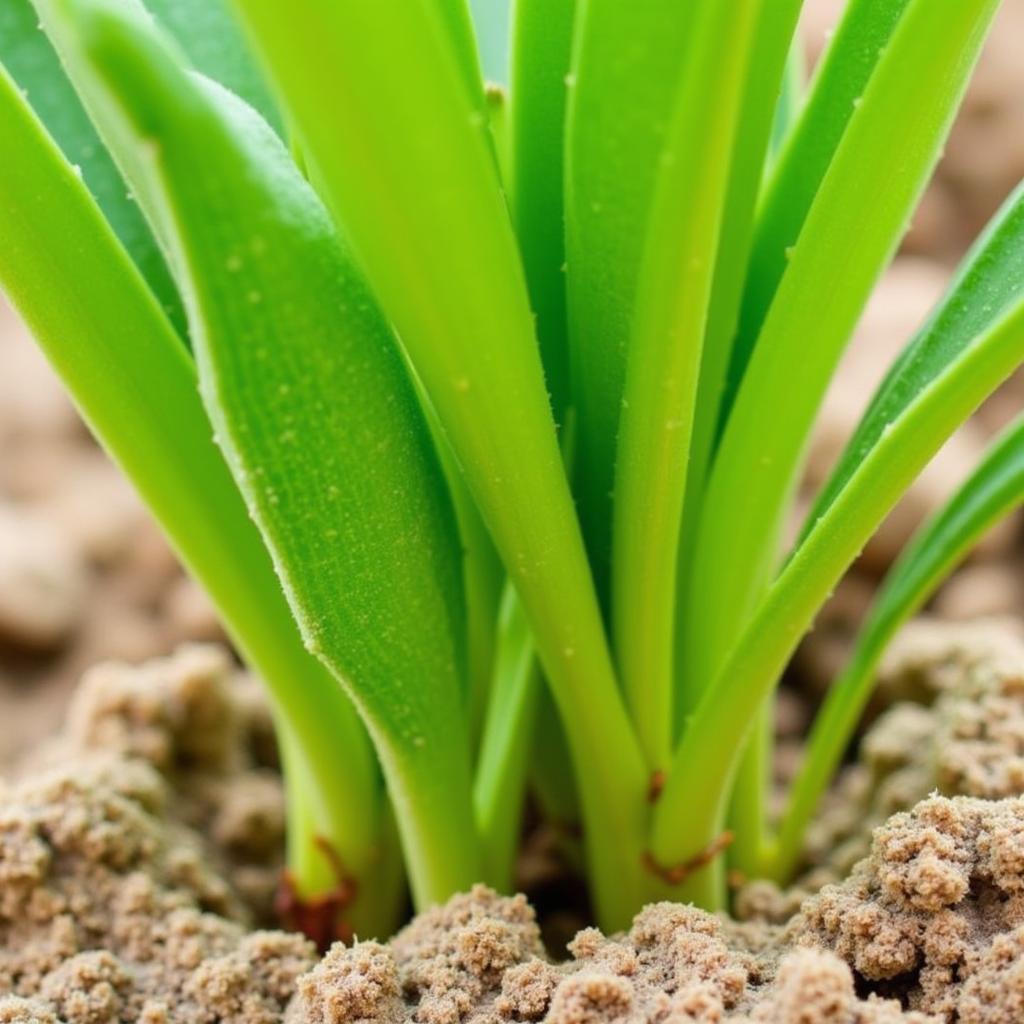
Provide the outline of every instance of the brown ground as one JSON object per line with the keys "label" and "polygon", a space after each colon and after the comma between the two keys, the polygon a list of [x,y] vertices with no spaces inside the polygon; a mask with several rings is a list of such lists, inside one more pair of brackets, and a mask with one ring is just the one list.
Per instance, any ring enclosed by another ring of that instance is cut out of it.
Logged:
{"label": "brown ground", "polygon": [[[386,945],[337,946],[322,960],[298,937],[251,929],[265,925],[282,849],[283,801],[269,721],[257,688],[219,647],[180,644],[223,639],[205,598],[180,570],[131,491],[90,440],[30,341],[0,306],[0,763],[8,776],[0,784],[0,1024],[499,1024],[675,1024],[728,1021],[767,1024],[1006,1024],[1024,1020],[1024,560],[1019,519],[1000,527],[934,601],[932,616],[908,628],[888,659],[869,731],[810,838],[804,877],[789,893],[754,883],[738,897],[739,924],[668,903],[646,909],[626,936],[580,931],[564,964],[549,962],[530,905],[479,889],[419,918]],[[808,469],[810,485],[822,480],[889,360],[923,318],[966,244],[1024,172],[1024,0],[1006,0],[981,72],[904,252],[872,302],[825,406]],[[946,448],[869,547],[803,647],[780,710],[779,778],[792,774],[809,706],[841,664],[876,581],[918,522],[953,490],[992,433],[1024,405],[1024,382],[1009,384]],[[812,0],[805,20],[817,50],[837,0]]]}

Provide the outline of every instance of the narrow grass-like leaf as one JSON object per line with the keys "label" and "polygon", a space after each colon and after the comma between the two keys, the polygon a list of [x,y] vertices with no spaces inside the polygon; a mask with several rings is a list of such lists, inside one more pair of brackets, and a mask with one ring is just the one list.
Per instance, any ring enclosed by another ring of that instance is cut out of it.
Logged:
{"label": "narrow grass-like leaf", "polygon": [[630,337],[616,460],[612,568],[612,617],[615,654],[625,692],[647,759],[658,771],[667,768],[673,741],[673,667],[677,553],[686,482],[686,468],[709,301],[739,112],[763,0],[739,0],[725,7],[717,0],[694,3],[691,37],[681,60],[684,69],[661,154]]}
{"label": "narrow grass-like leaf", "polygon": [[[771,692],[788,658],[836,583],[911,482],[950,435],[996,387],[1024,362],[1024,304],[1021,300],[988,331],[968,345],[951,364],[925,387],[890,425],[768,591],[716,679],[699,704],[682,738],[669,779],[655,812],[652,842],[653,855],[666,866],[685,861],[712,843],[721,830],[730,784],[759,707]],[[712,904],[722,898],[711,871],[701,869],[689,878],[682,895]],[[695,777],[701,778],[700,788],[691,784]]]}
{"label": "narrow grass-like leaf", "polygon": [[[1012,301],[1024,293],[1024,187],[1009,200],[964,263],[964,267],[949,294],[930,321],[894,364],[806,520],[803,537],[810,531],[848,481],[873,445],[912,399],[954,359],[958,352],[991,325]],[[731,851],[734,862],[748,875],[760,870],[764,857],[772,855],[764,806],[767,784],[764,774],[746,763],[737,779],[735,799],[747,804],[730,826],[738,838]]]}
{"label": "narrow grass-like leaf", "polygon": [[889,642],[903,624],[923,605],[990,527],[1024,502],[1024,418],[1019,418],[995,441],[980,464],[951,500],[923,526],[914,539],[890,570],[863,625],[848,666],[832,686],[815,719],[800,771],[794,781],[771,858],[765,866],[765,874],[784,883],[799,863],[806,830],[849,743],[873,689],[875,671]]}
{"label": "narrow grass-like leaf", "polygon": [[561,421],[569,401],[569,364],[567,330],[564,205],[564,155],[565,119],[572,40],[578,0],[516,0],[514,7],[511,98],[512,166],[510,195],[513,218],[524,263],[548,387],[556,417]]}
{"label": "narrow grass-like leaf", "polygon": [[685,618],[684,675],[691,708],[717,676],[724,659],[774,574],[785,511],[797,479],[806,441],[829,380],[873,286],[895,250],[911,212],[933,168],[998,3],[994,0],[962,0],[944,5],[940,18],[932,0],[912,0],[854,113],[797,241],[727,423],[705,495]]}
{"label": "narrow grass-like leaf", "polygon": [[579,0],[566,123],[565,208],[572,393],[579,424],[577,497],[591,560],[602,596],[610,579],[612,496],[616,444],[626,368],[626,356],[653,192],[689,33],[693,4],[667,0]]}
{"label": "narrow grass-like leaf", "polygon": [[844,488],[869,450],[876,444],[888,426],[926,385],[938,375],[968,344],[1001,316],[1008,306],[1024,295],[1024,184],[1006,202],[962,264],[962,268],[942,304],[889,371],[828,480],[817,497],[803,529],[804,538]]}
{"label": "narrow grass-like leaf", "polygon": [[95,107],[124,122],[111,135],[131,139],[156,204],[153,212],[182,273],[204,399],[233,472],[271,551],[307,647],[334,671],[362,712],[377,746],[395,805],[417,904],[424,906],[471,884],[480,870],[470,803],[468,737],[459,684],[463,611],[458,538],[441,471],[394,339],[344,252],[325,212],[272,132],[251,108],[209,80],[191,76],[125,0],[67,0],[61,6],[77,15],[77,43],[94,76]]}
{"label": "narrow grass-like leaf", "polygon": [[528,763],[541,686],[540,672],[527,619],[514,589],[508,585],[502,603],[497,654],[489,704],[475,780],[474,795],[477,822],[482,837],[485,877],[489,884],[504,892],[512,892],[518,839],[521,833]]}
{"label": "narrow grass-like leaf", "polygon": [[714,282],[702,355],[696,405],[688,455],[686,487],[677,574],[677,668],[674,734],[680,733],[685,694],[680,669],[685,659],[678,657],[678,642],[683,636],[687,594],[684,582],[689,579],[702,499],[715,440],[723,390],[738,319],[738,309],[753,230],[754,213],[761,187],[787,54],[791,48],[801,6],[800,0],[780,0],[762,6],[741,109],[741,121],[730,166],[730,178],[714,273]]}
{"label": "narrow grass-like leaf", "polygon": [[787,252],[795,243],[852,116],[907,7],[911,0],[852,0],[817,71],[805,107],[771,174],[760,209],[750,259],[737,337],[731,359],[722,412],[723,422],[735,397],[772,300],[787,267]]}
{"label": "narrow grass-like leaf", "polygon": [[175,286],[155,239],[130,194],[123,178],[105,148],[60,64],[59,58],[39,25],[39,19],[30,0],[5,0],[0,5],[0,60],[25,94],[34,111],[71,164],[79,168],[82,180],[96,200],[120,241],[138,267],[164,312],[183,335],[185,327],[184,312]]}
{"label": "narrow grass-like leaf", "polygon": [[[199,398],[193,363],[148,288],[80,180],[34,116],[10,78],[0,69],[0,133],[10,146],[0,181],[0,282],[66,384],[88,424],[137,487],[188,568],[206,588],[243,656],[267,683],[285,731],[297,739],[286,771],[308,778],[309,813],[302,821],[290,820],[295,842],[313,848],[318,834],[332,844],[355,877],[363,879],[372,862],[378,827],[375,768],[368,742],[352,708],[327,671],[305,651],[264,546],[220,453],[212,443],[210,425]],[[331,890],[338,882],[323,860],[298,865],[300,888],[308,895]],[[373,902],[360,899],[352,909],[352,922],[376,930],[391,924],[376,917]],[[54,287],[60,289],[61,302],[53,302]]]}
{"label": "narrow grass-like leaf", "polygon": [[320,172],[324,194],[355,249],[431,400],[530,619],[543,665],[558,699],[585,787],[592,871],[601,918],[618,926],[627,923],[644,884],[640,856],[645,818],[646,771],[618,691],[547,398],[521,264],[488,133],[486,109],[466,95],[460,59],[443,12],[434,0],[378,0],[339,4],[326,0],[306,0],[287,11],[275,0],[236,0],[289,106],[304,147]]}
{"label": "narrow grass-like leaf", "polygon": [[777,102],[771,135],[770,156],[772,161],[778,157],[785,148],[798,123],[805,104],[807,65],[806,45],[802,34],[798,34],[793,40],[787,59],[785,71],[782,80],[782,88]]}

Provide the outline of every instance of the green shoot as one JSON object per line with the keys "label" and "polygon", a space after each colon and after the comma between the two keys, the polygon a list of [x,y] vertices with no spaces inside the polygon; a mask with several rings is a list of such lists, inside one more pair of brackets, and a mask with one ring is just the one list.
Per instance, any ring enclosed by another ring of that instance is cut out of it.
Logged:
{"label": "green shoot", "polygon": [[[1024,199],[1018,192],[978,243],[943,303],[893,366],[786,558],[781,543],[820,402],[874,285],[895,253],[943,145],[999,0],[854,0],[805,96],[797,1],[515,0],[509,25],[491,0],[202,0],[9,0],[0,16],[0,126],[9,154],[0,170],[0,285],[27,321],[100,440],[135,483],[191,572],[209,590],[240,653],[266,681],[279,730],[289,802],[288,863],[300,900],[354,892],[336,923],[367,937],[393,929],[406,881],[419,908],[481,880],[512,889],[526,806],[564,832],[582,827],[584,871],[601,925],[621,929],[646,901],[668,898],[725,906],[725,866],[784,881],[799,864],[805,831],[853,733],[884,646],[990,524],[1022,500],[1024,426],[1007,431],[950,504],[917,534],[883,587],[850,664],[826,700],[781,823],[766,815],[772,694],[794,650],[844,571],[938,447],[1024,361]],[[478,42],[491,76],[509,72],[510,93],[484,86]]]}

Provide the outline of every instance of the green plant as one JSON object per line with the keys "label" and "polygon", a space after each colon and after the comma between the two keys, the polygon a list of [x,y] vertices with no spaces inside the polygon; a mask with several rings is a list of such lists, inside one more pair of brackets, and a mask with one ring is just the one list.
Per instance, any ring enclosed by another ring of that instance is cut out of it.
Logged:
{"label": "green plant", "polygon": [[941,444],[1024,359],[1024,191],[1013,197],[968,258],[947,299],[892,369],[790,551],[780,542],[815,415],[842,351],[928,182],[998,0],[854,0],[803,101],[795,0],[643,0],[516,0],[510,102],[483,88],[465,0],[235,0],[232,9],[207,1],[67,0],[8,0],[0,11],[1,282],[58,369],[95,432],[135,482],[191,571],[208,588],[242,654],[266,679],[279,726],[289,795],[289,860],[298,895],[367,935],[394,926],[405,874],[421,907],[481,879],[509,888],[527,784],[547,815],[582,821],[587,872],[600,922],[617,928],[652,897],[723,904],[725,866],[784,879],[795,867],[805,825],[852,734],[881,646],[983,530],[1024,495],[1024,424],[1014,427],[892,571],[850,667],[829,696],[781,827],[773,831],[765,807],[771,693],[802,634],[869,536]]}

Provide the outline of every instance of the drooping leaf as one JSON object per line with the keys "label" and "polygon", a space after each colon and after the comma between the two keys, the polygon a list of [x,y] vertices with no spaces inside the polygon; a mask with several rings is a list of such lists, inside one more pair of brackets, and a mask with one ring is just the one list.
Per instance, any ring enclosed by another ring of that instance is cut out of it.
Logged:
{"label": "drooping leaf", "polygon": [[181,69],[179,59],[129,0],[54,0],[54,34],[81,66],[83,85],[93,91],[93,106],[113,122],[109,136],[133,147],[127,164],[146,176],[144,193],[182,277],[205,403],[233,473],[269,548],[307,646],[332,670],[361,710],[376,744],[394,801],[415,895],[422,906],[470,884],[479,871],[470,803],[468,741],[459,682],[463,612],[458,539],[442,474],[396,343],[314,193],[295,168],[282,144],[255,112],[220,86]]}

